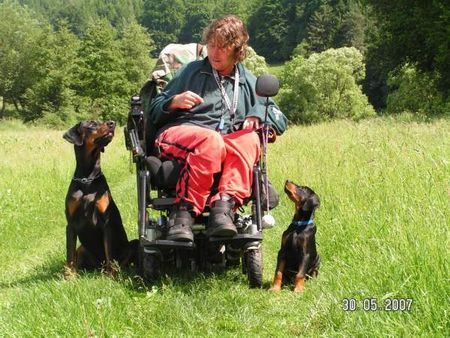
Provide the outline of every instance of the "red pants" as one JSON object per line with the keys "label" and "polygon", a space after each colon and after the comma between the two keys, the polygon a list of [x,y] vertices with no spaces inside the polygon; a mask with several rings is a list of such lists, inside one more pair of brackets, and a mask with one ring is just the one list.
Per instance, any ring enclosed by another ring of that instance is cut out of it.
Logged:
{"label": "red pants", "polygon": [[220,194],[225,193],[234,198],[238,205],[242,205],[243,201],[251,195],[253,176],[253,165],[258,161],[260,150],[260,144],[259,137],[256,132],[248,130],[242,130],[226,135],[222,135],[216,131],[201,127],[188,125],[170,127],[159,136],[155,143],[164,158],[174,159],[184,164],[177,183],[176,192],[176,202],[183,200],[191,204],[195,213],[200,214],[204,209],[211,192],[215,174],[221,173],[217,194],[211,197],[210,203],[220,199]]}

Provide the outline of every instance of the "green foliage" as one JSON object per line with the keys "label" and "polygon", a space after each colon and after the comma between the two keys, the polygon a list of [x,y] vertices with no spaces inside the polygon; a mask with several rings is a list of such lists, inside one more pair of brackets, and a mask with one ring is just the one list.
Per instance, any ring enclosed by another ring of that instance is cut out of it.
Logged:
{"label": "green foliage", "polygon": [[[405,0],[392,1],[384,0],[366,0],[374,9],[376,24],[376,33],[370,36],[369,61],[369,67],[375,80],[381,79],[379,87],[386,84],[388,73],[402,67],[406,63],[413,63],[423,73],[425,72],[437,80],[436,84],[441,92],[448,97],[450,93],[450,45],[449,41],[450,31],[450,2],[445,0],[425,1],[413,0],[415,1]],[[371,84],[372,89],[375,84]]]}
{"label": "green foliage", "polygon": [[376,114],[362,93],[359,84],[364,78],[365,70],[361,53],[353,47],[344,47],[339,49],[330,49],[321,53],[313,53],[308,59],[298,55],[291,62],[286,63],[281,81],[283,85],[279,95],[279,102],[280,106],[290,120],[295,123],[309,123],[336,118],[346,118],[359,119]]}
{"label": "green foliage", "polygon": [[154,51],[154,43],[145,28],[134,22],[126,25],[123,29],[122,36],[120,40],[122,56],[124,60],[124,69],[128,83],[127,93],[131,94],[138,91],[147,78],[152,68],[153,63],[148,55]]}
{"label": "green foliage", "polygon": [[[314,52],[321,52],[331,48],[355,46],[363,55],[367,74],[362,88],[377,111],[386,108],[389,93],[389,113],[400,110],[420,112],[429,111],[427,115],[441,115],[447,112],[450,83],[450,53],[448,39],[450,35],[450,4],[443,0],[430,1],[344,0],[249,0],[244,2],[237,0],[171,0],[167,1],[147,0],[97,0],[75,1],[53,0],[0,0],[0,117],[19,117],[27,121],[43,121],[50,126],[88,117],[117,116],[123,122],[129,95],[139,89],[150,70],[148,52],[156,55],[169,43],[200,42],[202,29],[213,19],[226,14],[236,14],[247,22],[250,35],[250,43],[257,53],[272,63],[280,64],[292,57],[301,56],[306,59]],[[399,72],[406,63],[415,65],[417,71],[414,76],[428,94],[427,99],[407,102],[405,79]],[[248,58],[248,67],[257,69],[260,62]],[[87,40],[96,40],[99,46],[86,47]],[[95,24],[99,24],[96,38],[92,35]],[[136,24],[137,19],[148,31]]]}
{"label": "green foliage", "polygon": [[170,43],[174,43],[178,41],[178,38],[185,23],[185,18],[186,8],[183,0],[168,0],[164,1],[156,0],[145,0],[144,3],[143,14],[141,19],[141,23],[148,28],[156,47],[154,56],[156,57],[163,48]]}
{"label": "green foliage", "polygon": [[249,47],[248,48],[248,55],[246,59],[245,59],[243,63],[247,69],[248,68],[255,76],[263,75],[261,74],[266,74],[269,72],[267,63],[265,62],[265,58],[261,56],[260,56],[255,52],[253,48]]}
{"label": "green foliage", "polygon": [[333,12],[332,6],[327,3],[323,3],[314,13],[311,18],[308,24],[307,29],[307,38],[308,48],[309,52],[321,52],[333,47],[333,40],[336,33],[337,27],[337,19]]}
{"label": "green foliage", "polygon": [[285,6],[281,1],[265,0],[253,15],[249,18],[248,27],[250,38],[250,42],[259,54],[263,55],[272,62],[279,61],[287,59],[284,46],[286,43],[286,38],[288,34],[290,26],[288,19],[288,14],[291,9],[289,6]]}
{"label": "green foliage", "polygon": [[124,26],[121,40],[117,35],[117,31],[105,20],[101,20],[90,25],[87,30],[86,35],[82,41],[79,54],[79,61],[75,75],[77,95],[82,98],[78,110],[87,110],[91,116],[105,120],[111,119],[124,124],[128,108],[129,97],[139,89],[150,69],[151,60],[148,55],[153,48],[152,41],[144,28],[135,23],[131,23]]}
{"label": "green foliage", "polygon": [[[329,1],[308,0],[299,2],[295,0],[264,0],[260,6],[249,18],[248,24],[253,46],[257,52],[264,56],[271,62],[278,62],[287,60],[293,55],[305,55],[314,52],[320,52],[330,48],[337,48],[347,46],[353,46],[362,52],[366,49],[364,39],[367,22],[365,11],[365,6],[358,1],[343,1],[339,0]],[[294,50],[299,44],[301,49]]]}
{"label": "green foliage", "polygon": [[413,65],[406,64],[397,71],[390,73],[388,80],[389,92],[387,100],[387,113],[391,114],[402,113],[407,113],[428,116],[432,116],[445,115],[450,116],[450,100],[445,100],[442,94],[437,88],[437,79],[431,75],[426,73],[422,73],[416,69]]}
{"label": "green foliage", "polygon": [[366,42],[366,32],[370,26],[370,21],[371,19],[368,11],[366,7],[360,4],[360,2],[354,2],[350,1],[347,6],[344,7],[339,14],[339,24],[334,37],[335,46],[351,46],[357,48],[364,55],[367,49]]}
{"label": "green foliage", "polygon": [[[75,76],[76,80],[76,91],[79,96],[88,98],[88,106],[83,108],[89,110],[94,117],[98,118],[107,119],[112,115],[118,115],[119,109],[126,113],[126,90],[127,86],[125,73],[124,60],[121,54],[120,44],[116,37],[117,31],[105,20],[101,20],[89,25],[85,37],[82,41],[79,54],[79,60]],[[118,104],[118,98],[122,98],[123,104]]]}
{"label": "green foliage", "polygon": [[199,1],[185,1],[186,9],[186,21],[180,33],[179,38],[180,43],[198,43],[202,42],[202,34],[203,30],[211,21],[213,17],[213,9],[208,7],[212,7],[210,2],[208,6]]}
{"label": "green foliage", "polygon": [[107,0],[86,0],[78,1],[56,0],[19,0],[21,4],[33,10],[36,14],[49,21],[53,26],[57,26],[61,20],[67,21],[69,26],[74,33],[81,37],[83,35],[90,23],[102,19],[106,19],[115,27],[120,29],[124,22],[132,22],[137,20],[139,14],[142,10],[143,0],[117,0],[113,1]]}
{"label": "green foliage", "polygon": [[14,104],[17,109],[21,109],[21,104],[26,90],[35,84],[38,79],[45,71],[45,52],[39,47],[46,44],[46,37],[48,32],[48,28],[41,24],[35,19],[30,11],[22,7],[11,1],[7,1],[0,4],[0,95],[3,99],[3,106],[0,115],[2,117],[6,104]]}
{"label": "green foliage", "polygon": [[[54,127],[70,124],[77,120],[88,118],[113,119],[120,123],[124,122],[127,114],[129,97],[140,88],[151,68],[149,53],[155,47],[146,30],[135,22],[122,22],[120,31],[113,27],[107,19],[93,21],[86,26],[86,30],[81,39],[71,31],[70,22],[63,20],[55,22],[54,30],[44,19],[36,20],[37,15],[27,8],[19,5],[13,1],[7,1],[0,4],[0,40],[2,48],[0,52],[0,94],[2,105],[0,117],[12,116],[19,117],[25,121],[32,121]],[[51,9],[58,7],[58,3],[48,3]],[[16,111],[12,113],[10,107],[14,106]]]}
{"label": "green foliage", "polygon": [[56,31],[47,35],[46,45],[41,45],[45,54],[45,65],[46,73],[41,76],[37,79],[36,83],[28,88],[24,97],[24,111],[23,115],[25,120],[37,120],[45,117],[45,125],[57,126],[72,122],[79,116],[73,114],[74,108],[75,92],[71,87],[78,56],[79,41],[75,35],[71,33],[66,22],[60,22]]}

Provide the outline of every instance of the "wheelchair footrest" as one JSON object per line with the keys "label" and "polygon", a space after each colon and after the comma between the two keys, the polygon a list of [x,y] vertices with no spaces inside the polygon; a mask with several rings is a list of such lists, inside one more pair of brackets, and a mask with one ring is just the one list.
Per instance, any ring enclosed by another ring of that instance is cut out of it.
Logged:
{"label": "wheelchair footrest", "polygon": [[229,244],[233,244],[234,247],[240,247],[250,242],[257,241],[262,241],[263,237],[261,232],[254,234],[238,234],[233,237],[229,238],[217,237],[210,237],[209,240],[210,242],[219,243]]}
{"label": "wheelchair footrest", "polygon": [[150,205],[153,209],[158,210],[165,210],[169,209],[173,206],[175,202],[175,198],[169,197],[167,198],[155,198],[150,201]]}
{"label": "wheelchair footrest", "polygon": [[159,240],[148,241],[147,239],[143,238],[141,240],[141,244],[145,247],[151,247],[163,249],[172,249],[170,248],[179,249],[183,249],[190,250],[195,248],[195,244],[192,242],[186,242],[167,240]]}

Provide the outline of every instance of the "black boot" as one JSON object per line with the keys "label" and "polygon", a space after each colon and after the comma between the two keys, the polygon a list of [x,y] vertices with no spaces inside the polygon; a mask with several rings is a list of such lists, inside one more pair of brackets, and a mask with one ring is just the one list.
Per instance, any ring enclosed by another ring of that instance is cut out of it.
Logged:
{"label": "black boot", "polygon": [[233,237],[238,233],[234,224],[234,212],[233,210],[234,204],[231,199],[227,201],[223,200],[216,201],[210,211],[208,223],[208,227],[206,231],[206,235],[210,237]]}
{"label": "black boot", "polygon": [[188,242],[192,242],[194,236],[191,228],[194,223],[194,219],[191,206],[185,204],[181,204],[174,207],[174,211],[170,214],[169,219],[169,227],[168,232],[166,238],[168,240]]}

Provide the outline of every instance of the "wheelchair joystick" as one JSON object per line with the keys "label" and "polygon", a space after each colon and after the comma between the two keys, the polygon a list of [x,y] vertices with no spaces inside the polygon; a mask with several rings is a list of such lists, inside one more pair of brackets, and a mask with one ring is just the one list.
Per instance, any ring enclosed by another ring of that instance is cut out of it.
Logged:
{"label": "wheelchair joystick", "polygon": [[269,98],[277,95],[280,87],[278,78],[274,75],[267,74],[257,77],[256,90],[257,95],[266,98],[265,107],[265,115],[262,129],[261,127],[262,151],[260,164],[264,190],[266,191],[266,200],[265,202],[267,214],[260,219],[262,229],[271,229],[275,224],[275,219],[269,212],[270,207],[269,194],[268,168],[267,161],[268,143],[274,142],[276,138],[276,134],[274,130],[268,122],[269,106]]}

